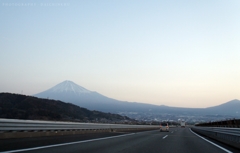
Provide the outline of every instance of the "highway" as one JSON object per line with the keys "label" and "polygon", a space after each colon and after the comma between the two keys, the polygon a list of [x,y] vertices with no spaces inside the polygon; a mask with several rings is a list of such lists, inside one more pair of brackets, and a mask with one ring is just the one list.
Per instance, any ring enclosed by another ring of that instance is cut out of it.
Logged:
{"label": "highway", "polygon": [[[66,140],[59,141],[54,144],[50,143],[47,146],[47,141],[54,140],[54,138],[44,140],[44,138],[39,138],[38,146],[34,145],[26,148],[18,149],[14,148],[12,152],[21,152],[32,153],[30,152],[39,153],[51,153],[55,152],[62,153],[77,153],[81,152],[86,153],[115,153],[113,152],[122,153],[172,153],[223,153],[240,152],[240,150],[235,149],[223,144],[216,142],[212,140],[205,140],[195,134],[188,128],[171,128],[169,132],[159,132],[158,130],[133,133],[115,133],[107,135],[95,137],[87,138],[82,138],[67,141],[68,137],[63,137],[61,138]],[[2,143],[2,145],[6,145],[11,142],[8,140],[9,142],[5,141],[5,144]],[[19,143],[15,140],[16,145],[22,145]],[[25,144],[27,141],[24,142],[24,139],[20,141]],[[30,144],[31,139],[28,139]],[[10,144],[14,146],[14,143]],[[5,152],[11,152],[10,150]],[[59,140],[61,137],[58,137]]]}

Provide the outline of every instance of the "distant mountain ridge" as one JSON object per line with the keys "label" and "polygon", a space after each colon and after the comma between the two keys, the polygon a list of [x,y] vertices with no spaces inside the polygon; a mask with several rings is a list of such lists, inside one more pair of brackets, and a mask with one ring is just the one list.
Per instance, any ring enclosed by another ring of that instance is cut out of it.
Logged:
{"label": "distant mountain ridge", "polygon": [[235,99],[233,100],[232,100],[223,104],[216,106],[206,108],[206,110],[208,110],[217,114],[219,114],[219,112],[223,112],[223,114],[225,110],[226,112],[226,110],[230,112],[239,114],[240,116],[240,100]]}
{"label": "distant mountain ridge", "polygon": [[88,109],[121,114],[138,119],[140,118],[143,119],[147,117],[149,118],[153,117],[158,118],[164,118],[162,117],[169,118],[175,116],[177,119],[177,116],[188,116],[217,115],[221,115],[219,116],[226,115],[232,117],[240,117],[240,101],[236,99],[232,101],[217,106],[206,108],[184,108],[164,106],[162,104],[161,106],[149,104],[134,102],[129,102],[116,100],[102,95],[96,92],[91,91],[84,88],[78,85],[71,81],[65,81],[47,90],[37,94],[33,95],[39,98],[46,98],[64,101],[65,102],[69,102],[74,104]]}

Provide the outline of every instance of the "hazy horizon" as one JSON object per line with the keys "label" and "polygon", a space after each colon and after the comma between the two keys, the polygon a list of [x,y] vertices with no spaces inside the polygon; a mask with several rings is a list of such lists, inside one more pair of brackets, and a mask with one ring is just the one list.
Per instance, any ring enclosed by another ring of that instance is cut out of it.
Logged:
{"label": "hazy horizon", "polygon": [[[77,84],[77,85],[82,87],[82,86],[78,84],[71,80],[65,80],[49,88],[44,90],[44,91],[41,91],[37,93],[29,95],[28,94],[24,94],[22,90],[21,93],[12,93],[15,94],[20,94],[28,96],[35,96],[33,95],[38,94],[40,93],[50,89],[56,86],[57,85],[62,83],[66,81],[70,81],[76,84]],[[160,104],[149,103],[147,104],[151,104],[160,106],[162,105],[171,107],[190,108],[204,108],[211,107],[213,106],[202,107],[189,107],[177,106],[173,106],[162,104],[158,105]],[[239,100],[237,99],[233,99],[226,101],[219,104],[215,105],[214,106],[220,105],[227,102],[234,100]],[[102,95],[107,97],[106,95],[104,95],[96,91],[93,91],[88,89],[84,87],[82,88],[85,88],[85,89],[90,91],[92,92],[96,92]],[[125,100],[128,102],[136,102],[141,103],[145,103],[147,102],[133,101],[129,101]],[[115,99],[114,97],[109,97],[107,98],[111,98],[113,99],[118,100],[120,99]]]}
{"label": "hazy horizon", "polygon": [[171,1],[136,1],[116,1],[102,0],[83,1],[65,0],[58,1],[52,0],[44,0],[40,2],[35,2],[28,0],[14,0],[10,2],[6,0],[0,0],[0,73],[0,92],[20,93],[27,95],[32,95],[48,89],[65,80],[70,80],[91,91],[95,91],[107,97],[123,101],[137,102],[178,107],[204,108],[219,105],[234,99],[240,99],[240,43],[240,0],[225,1],[210,0],[206,1],[191,1],[187,0],[179,1],[175,0]]}

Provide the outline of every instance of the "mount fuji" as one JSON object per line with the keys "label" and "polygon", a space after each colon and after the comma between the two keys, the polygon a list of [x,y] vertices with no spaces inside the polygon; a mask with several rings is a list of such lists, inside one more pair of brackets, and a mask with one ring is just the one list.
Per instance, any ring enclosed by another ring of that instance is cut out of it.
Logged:
{"label": "mount fuji", "polygon": [[[102,95],[96,92],[88,90],[78,85],[71,81],[65,80],[67,81],[62,82],[51,88],[38,94],[32,95],[39,98],[41,98],[58,100],[62,101],[72,103],[81,107],[83,107],[92,110],[97,110],[107,112],[111,112],[115,113],[118,112],[123,111],[144,110],[153,109],[157,106],[154,105],[139,103],[128,102],[116,100]],[[140,105],[135,105],[138,104]]]}
{"label": "mount fuji", "polygon": [[67,80],[47,90],[37,94],[33,95],[34,96],[40,98],[58,100],[65,102],[74,104],[78,106],[86,108],[90,110],[95,110],[105,112],[116,113],[137,119],[140,118],[151,118],[154,116],[157,118],[173,118],[173,116],[177,117],[184,116],[195,116],[216,115],[216,114],[221,115],[233,116],[239,117],[240,112],[239,108],[240,104],[240,101],[236,99],[236,100],[231,101],[218,106],[205,108],[190,108],[170,107],[161,105],[161,106],[149,104],[134,102],[129,102],[116,100],[105,96],[93,91],[88,90],[78,85],[71,81]]}

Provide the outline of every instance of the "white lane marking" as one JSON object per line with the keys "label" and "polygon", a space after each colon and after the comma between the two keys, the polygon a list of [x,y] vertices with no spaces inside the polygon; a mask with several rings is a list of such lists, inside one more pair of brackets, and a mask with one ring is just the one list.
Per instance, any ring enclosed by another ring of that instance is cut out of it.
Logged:
{"label": "white lane marking", "polygon": [[121,135],[108,137],[102,138],[93,139],[81,141],[66,143],[51,145],[38,147],[23,149],[8,151],[0,152],[1,153],[12,153],[24,151],[29,151],[41,149],[56,147],[60,146],[64,146],[68,145],[77,144],[88,142],[103,140],[108,139],[122,137],[132,135],[136,134],[135,133],[131,133],[129,134]]}
{"label": "white lane marking", "polygon": [[214,143],[210,141],[199,135],[194,132],[189,128],[189,129],[192,133],[206,141],[219,148],[223,150],[228,153],[232,153],[232,152]]}
{"label": "white lane marking", "polygon": [[162,138],[164,139],[169,136],[167,135]]}

